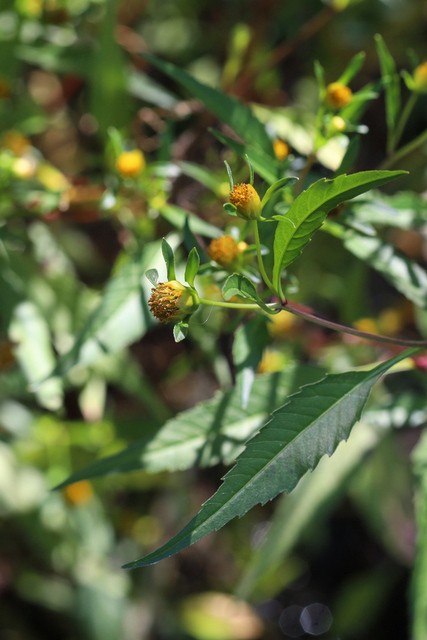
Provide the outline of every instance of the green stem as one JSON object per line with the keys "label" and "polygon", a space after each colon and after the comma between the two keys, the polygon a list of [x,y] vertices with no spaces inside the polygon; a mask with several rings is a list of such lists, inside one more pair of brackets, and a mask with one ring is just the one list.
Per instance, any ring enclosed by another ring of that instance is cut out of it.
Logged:
{"label": "green stem", "polygon": [[273,294],[273,295],[277,296],[277,292],[275,290],[271,281],[266,273],[262,257],[261,250],[260,236],[259,235],[258,221],[254,219],[253,224],[253,230],[258,260],[259,269],[263,279],[265,283],[270,290]]}
{"label": "green stem", "polygon": [[[229,308],[233,309],[254,310],[258,310],[258,311],[262,310],[258,304],[254,303],[247,303],[249,304],[241,303],[234,303],[222,301],[217,301],[206,299],[200,298],[199,300],[200,304],[217,307]],[[270,305],[266,305],[274,309],[277,305],[274,303]]]}
{"label": "green stem", "polygon": [[397,146],[399,142],[409,117],[414,107],[418,97],[418,92],[413,91],[407,101],[396,128],[395,134],[391,138],[390,147],[389,151],[393,152]]}
{"label": "green stem", "polygon": [[379,169],[387,169],[397,163],[397,162],[420,146],[425,142],[427,142],[427,128],[423,133],[403,147],[398,150],[394,155],[384,161],[379,167]]}

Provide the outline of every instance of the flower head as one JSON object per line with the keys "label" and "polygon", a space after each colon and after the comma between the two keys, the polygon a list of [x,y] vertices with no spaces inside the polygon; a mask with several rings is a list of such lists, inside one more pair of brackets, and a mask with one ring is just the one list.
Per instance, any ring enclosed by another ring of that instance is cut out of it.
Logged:
{"label": "flower head", "polygon": [[351,89],[339,82],[335,82],[328,85],[326,89],[325,100],[328,105],[334,109],[340,109],[344,107],[350,103],[352,99],[352,93]]}
{"label": "flower head", "polygon": [[210,243],[207,251],[210,258],[222,266],[226,268],[232,267],[236,262],[241,252],[237,243],[230,235],[223,235],[218,238],[213,239]]}
{"label": "flower head", "polygon": [[153,289],[148,303],[152,314],[159,320],[166,323],[171,321],[180,322],[195,312],[199,306],[199,299],[195,290],[190,287],[185,286],[175,280],[164,283],[159,283]]}
{"label": "flower head", "polygon": [[138,149],[134,149],[136,150],[126,152],[122,152],[118,157],[116,161],[116,168],[119,174],[124,177],[135,177],[139,175],[145,166],[145,159],[143,153]]}
{"label": "flower head", "polygon": [[416,68],[413,75],[415,86],[417,91],[427,92],[427,61],[425,61]]}
{"label": "flower head", "polygon": [[258,194],[252,185],[244,183],[234,186],[229,195],[229,201],[236,207],[238,216],[247,220],[255,220],[261,217],[262,208],[261,201]]}

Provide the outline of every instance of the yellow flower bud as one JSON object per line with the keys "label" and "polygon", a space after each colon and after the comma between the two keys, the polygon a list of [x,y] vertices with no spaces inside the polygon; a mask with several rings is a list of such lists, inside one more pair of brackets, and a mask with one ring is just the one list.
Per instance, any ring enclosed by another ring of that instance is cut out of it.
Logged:
{"label": "yellow flower bud", "polygon": [[64,494],[66,499],[69,504],[75,506],[83,504],[88,502],[93,496],[93,491],[92,486],[89,481],[82,480],[67,486],[64,490]]}
{"label": "yellow flower bud", "polygon": [[236,207],[238,216],[247,220],[255,220],[261,217],[262,208],[261,201],[258,194],[252,185],[243,183],[234,186],[229,195],[229,201]]}
{"label": "yellow flower bud", "polygon": [[340,133],[345,131],[346,129],[346,123],[344,119],[339,116],[334,116],[331,121],[330,128],[330,133]]}
{"label": "yellow flower bud", "polygon": [[276,139],[273,143],[274,152],[278,160],[284,160],[288,156],[290,152],[290,148],[288,144],[282,140],[278,139]]}
{"label": "yellow flower bud", "polygon": [[119,174],[125,177],[136,177],[141,173],[145,166],[145,159],[143,153],[138,149],[135,150],[121,153],[118,157],[116,161],[116,168]]}
{"label": "yellow flower bud", "polygon": [[153,289],[148,303],[152,314],[159,320],[166,323],[171,321],[180,322],[195,312],[199,306],[199,299],[197,294],[194,289],[183,285],[175,280],[164,283],[160,283]]}
{"label": "yellow flower bud", "polygon": [[238,245],[232,237],[228,235],[224,235],[212,240],[209,245],[207,252],[210,258],[225,268],[231,268],[236,262],[240,253]]}
{"label": "yellow flower bud", "polygon": [[334,109],[340,109],[344,107],[350,103],[352,99],[352,93],[351,89],[339,82],[335,82],[328,85],[326,89],[325,100],[328,105]]}
{"label": "yellow flower bud", "polygon": [[413,77],[415,85],[416,91],[427,92],[427,61],[425,61],[415,69]]}

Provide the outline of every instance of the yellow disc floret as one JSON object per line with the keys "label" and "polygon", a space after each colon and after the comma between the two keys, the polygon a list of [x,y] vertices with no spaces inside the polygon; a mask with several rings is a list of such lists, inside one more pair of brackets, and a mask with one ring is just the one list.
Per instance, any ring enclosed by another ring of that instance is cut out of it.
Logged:
{"label": "yellow disc floret", "polygon": [[116,161],[116,168],[119,174],[125,177],[136,177],[141,173],[145,166],[145,159],[143,153],[138,149],[134,149],[136,150],[121,153],[118,157]]}
{"label": "yellow disc floret", "polygon": [[207,250],[209,257],[220,265],[226,268],[232,267],[236,262],[240,254],[238,244],[230,235],[224,235],[211,241]]}
{"label": "yellow disc floret", "polygon": [[422,92],[427,92],[427,61],[425,61],[415,69],[413,76],[416,90]]}
{"label": "yellow disc floret", "polygon": [[195,290],[185,286],[175,280],[164,283],[160,283],[153,289],[148,303],[152,314],[159,320],[166,323],[171,321],[180,322],[195,312],[199,305],[199,299]]}
{"label": "yellow disc floret", "polygon": [[247,220],[255,220],[261,217],[262,208],[261,201],[258,194],[252,185],[244,183],[234,186],[229,195],[229,200],[236,208],[238,216]]}
{"label": "yellow disc floret", "polygon": [[334,109],[340,109],[344,107],[350,103],[352,99],[352,93],[351,89],[339,82],[335,82],[328,85],[326,89],[325,100],[328,105]]}

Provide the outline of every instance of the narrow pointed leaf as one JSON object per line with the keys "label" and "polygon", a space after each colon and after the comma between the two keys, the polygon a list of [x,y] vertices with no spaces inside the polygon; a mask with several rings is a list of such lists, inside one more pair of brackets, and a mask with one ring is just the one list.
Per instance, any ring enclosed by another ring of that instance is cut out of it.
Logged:
{"label": "narrow pointed leaf", "polygon": [[287,397],[302,385],[319,380],[325,374],[321,368],[304,365],[295,366],[291,365],[278,373],[257,375],[255,379],[247,408],[242,410],[239,391],[235,388],[225,392],[217,392],[212,399],[205,401],[167,421],[155,435],[136,442],[117,454],[103,458],[74,473],[57,488],[61,488],[76,481],[142,469],[151,473],[182,470],[195,466],[206,467],[220,463],[231,464],[242,451],[245,443],[263,424],[271,411],[285,401]]}
{"label": "narrow pointed leaf", "polygon": [[255,117],[250,108],[241,103],[235,98],[200,82],[184,71],[171,63],[163,61],[149,54],[143,54],[146,59],[180,84],[194,96],[203,102],[207,109],[217,116],[219,120],[227,124],[242,138],[274,158],[274,153],[271,141],[262,123]]}
{"label": "narrow pointed leaf", "polygon": [[400,110],[401,103],[400,80],[399,75],[397,74],[395,62],[388,49],[381,35],[377,34],[375,37],[377,51],[380,63],[382,78],[385,87],[386,109],[386,116],[389,140],[389,150],[393,142],[397,120]]}
{"label": "narrow pointed leaf", "polygon": [[273,195],[277,191],[282,188],[286,186],[292,186],[298,181],[298,177],[286,177],[277,181],[268,188],[262,199],[262,206],[264,206]]}
{"label": "narrow pointed leaf", "polygon": [[337,82],[347,85],[352,79],[359,71],[363,65],[366,56],[365,52],[359,52],[351,59],[348,65],[340,77]]}
{"label": "narrow pointed leaf", "polygon": [[228,147],[234,150],[241,158],[245,158],[246,154],[248,156],[254,168],[255,172],[270,184],[274,182],[278,179],[279,169],[279,164],[278,160],[250,144],[243,144],[214,129],[210,129],[211,133],[221,142]]}
{"label": "narrow pointed leaf", "polygon": [[408,356],[417,353],[420,349],[412,349],[368,371],[329,375],[319,382],[303,387],[300,392],[290,397],[288,403],[274,412],[271,419],[254,438],[249,441],[244,451],[238,458],[234,467],[225,477],[222,486],[203,506],[200,512],[173,538],[158,550],[134,562],[127,564],[124,568],[132,568],[153,564],[182,550],[208,534],[219,529],[236,516],[242,516],[257,503],[264,504],[283,491],[290,492],[306,472],[314,469],[324,454],[332,455],[341,440],[347,440],[354,424],[359,420],[372,387],[382,374],[394,364]]}
{"label": "narrow pointed leaf", "polygon": [[197,274],[200,264],[200,260],[197,249],[193,248],[190,252],[187,261],[185,272],[185,279],[188,284],[192,287],[194,287],[194,280]]}
{"label": "narrow pointed leaf", "polygon": [[163,238],[162,243],[162,253],[166,264],[167,270],[167,277],[168,281],[176,280],[175,266],[175,262],[174,253],[168,242]]}
{"label": "narrow pointed leaf", "polygon": [[377,187],[406,173],[402,171],[367,171],[347,176],[343,175],[331,180],[322,179],[313,184],[296,199],[277,227],[274,242],[274,255],[273,284],[278,291],[280,284],[280,274],[301,252],[308,243],[314,233],[322,224],[330,210],[344,201],[352,198],[372,188]]}

